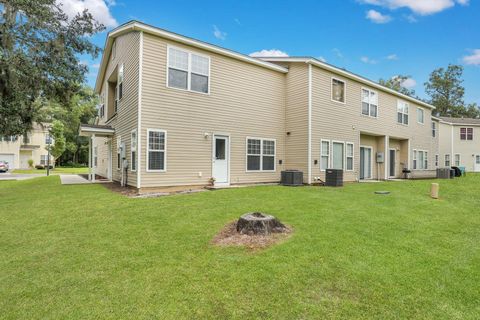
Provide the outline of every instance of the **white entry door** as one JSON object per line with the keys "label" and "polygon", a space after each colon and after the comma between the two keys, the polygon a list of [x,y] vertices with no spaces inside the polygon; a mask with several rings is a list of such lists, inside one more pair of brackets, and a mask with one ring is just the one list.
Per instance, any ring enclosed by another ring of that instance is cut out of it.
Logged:
{"label": "white entry door", "polygon": [[476,172],[480,172],[480,154],[476,154],[475,156],[474,163],[474,171]]}
{"label": "white entry door", "polygon": [[213,143],[213,178],[215,178],[215,184],[229,184],[229,137],[225,136],[215,135]]}

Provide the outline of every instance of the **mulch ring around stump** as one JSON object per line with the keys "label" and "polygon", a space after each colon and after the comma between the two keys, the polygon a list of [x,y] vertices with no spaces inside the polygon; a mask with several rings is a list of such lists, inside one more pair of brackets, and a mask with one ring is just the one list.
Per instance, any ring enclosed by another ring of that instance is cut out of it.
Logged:
{"label": "mulch ring around stump", "polygon": [[262,249],[277,243],[279,243],[289,238],[293,232],[293,229],[289,226],[285,226],[284,231],[279,233],[272,233],[268,235],[263,235],[259,234],[253,235],[242,234],[237,231],[237,220],[229,223],[213,238],[212,243],[215,245],[224,247],[227,246],[243,246],[249,249],[255,250],[256,249]]}

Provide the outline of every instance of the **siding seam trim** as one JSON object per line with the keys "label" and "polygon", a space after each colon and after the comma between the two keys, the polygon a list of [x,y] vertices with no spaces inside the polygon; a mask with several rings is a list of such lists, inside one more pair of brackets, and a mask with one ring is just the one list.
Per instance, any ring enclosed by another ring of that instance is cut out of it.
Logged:
{"label": "siding seam trim", "polygon": [[312,66],[309,62],[308,65],[308,139],[308,157],[307,155],[308,160],[308,164],[307,168],[308,174],[308,184],[311,184],[311,171],[312,150],[311,130],[312,124]]}
{"label": "siding seam trim", "polygon": [[139,66],[138,71],[139,69],[138,84],[138,91],[137,112],[138,110],[137,119],[137,159],[138,157],[137,164],[137,189],[141,189],[141,153],[142,155],[141,148],[142,133],[141,128],[141,115],[142,93],[142,74],[143,70],[142,69],[143,65],[142,60],[143,62],[143,31],[140,31],[139,48]]}

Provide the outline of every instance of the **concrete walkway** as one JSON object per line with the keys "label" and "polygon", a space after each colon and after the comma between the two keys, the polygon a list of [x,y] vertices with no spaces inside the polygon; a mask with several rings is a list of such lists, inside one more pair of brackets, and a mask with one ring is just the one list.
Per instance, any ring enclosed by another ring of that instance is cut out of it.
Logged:
{"label": "concrete walkway", "polygon": [[12,173],[6,172],[8,173],[0,173],[0,181],[11,181],[22,180],[26,180],[38,177],[43,177],[47,175],[43,174],[18,174]]}
{"label": "concrete walkway", "polygon": [[60,174],[60,178],[62,186],[63,185],[70,185],[85,184],[89,184],[92,183],[80,175],[72,174]]}

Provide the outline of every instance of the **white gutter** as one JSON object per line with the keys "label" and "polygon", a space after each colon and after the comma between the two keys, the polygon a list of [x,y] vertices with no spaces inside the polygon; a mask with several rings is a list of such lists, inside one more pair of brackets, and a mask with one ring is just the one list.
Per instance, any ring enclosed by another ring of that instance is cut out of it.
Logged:
{"label": "white gutter", "polygon": [[143,154],[141,147],[142,136],[141,121],[142,94],[142,85],[143,63],[143,32],[140,32],[139,49],[139,60],[138,93],[138,99],[137,112],[138,110],[137,119],[138,123],[137,124],[137,151],[136,149],[137,155],[137,164],[136,168],[137,180],[137,188],[140,189],[141,187],[141,154]]}
{"label": "white gutter", "polygon": [[308,64],[308,157],[307,155],[308,161],[308,165],[307,169],[308,173],[308,184],[312,183],[311,171],[312,173],[312,136],[311,138],[312,132],[312,78],[312,66],[311,64],[307,62]]}

